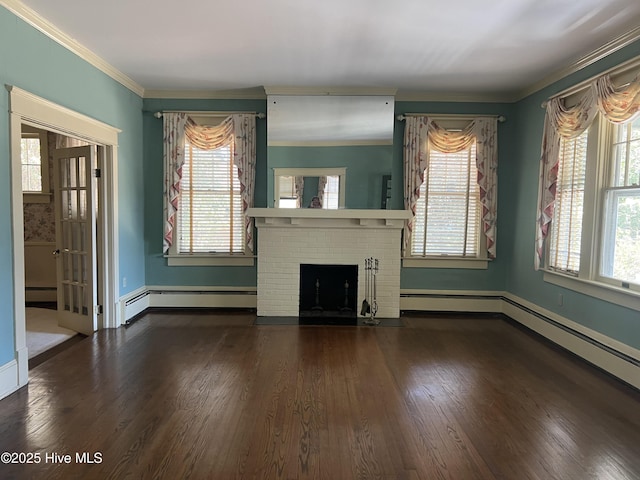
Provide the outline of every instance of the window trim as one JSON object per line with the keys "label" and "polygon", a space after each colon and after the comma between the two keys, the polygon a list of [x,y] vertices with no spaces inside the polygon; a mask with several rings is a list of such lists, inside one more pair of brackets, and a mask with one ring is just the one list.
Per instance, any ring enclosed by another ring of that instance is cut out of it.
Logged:
{"label": "window trim", "polygon": [[346,179],[346,167],[307,167],[293,168],[273,167],[274,190],[273,201],[274,208],[278,208],[279,197],[280,187],[280,176],[307,176],[311,177],[330,176],[339,176],[339,192],[338,209],[345,209]]}
{"label": "window trim", "polygon": [[254,266],[255,262],[256,256],[237,253],[233,255],[227,254],[169,254],[164,256],[167,260],[167,266]]}
{"label": "window trim", "polygon": [[640,292],[597,281],[572,276],[551,270],[545,269],[543,272],[543,280],[548,283],[552,284],[618,305],[640,312]]}
{"label": "window trim", "polygon": [[[21,127],[21,138],[34,138],[34,134],[38,136],[40,141],[40,147],[42,188],[41,191],[23,191],[23,203],[50,203],[52,198],[51,187],[49,177],[49,163],[48,140],[47,131],[24,124]],[[21,161],[21,166],[23,165]]]}
{"label": "window trim", "polygon": [[[411,244],[408,248],[409,255],[405,255],[402,259],[402,267],[407,268],[431,268],[454,269],[488,269],[489,261],[487,249],[486,236],[482,227],[482,219],[478,218],[478,255],[474,256],[448,255],[411,255]],[[450,130],[456,130],[463,129],[469,122],[469,118],[447,118],[439,121],[439,125]],[[438,121],[437,117],[433,119]]]}
{"label": "window trim", "polygon": [[411,257],[404,257],[402,260],[402,267],[407,268],[436,268],[459,269],[488,269],[489,259],[487,258],[476,257],[432,256],[421,257],[413,256]]}
{"label": "window trim", "polygon": [[174,232],[176,236],[175,240],[170,247],[168,253],[162,256],[167,259],[167,266],[197,267],[200,266],[254,266],[255,262],[256,256],[247,251],[246,244],[244,246],[244,252],[240,252],[232,253],[228,252],[216,253],[178,253],[178,246],[179,241],[178,237],[180,217],[179,211],[175,218]]}
{"label": "window trim", "polygon": [[605,192],[611,188],[610,183],[613,167],[612,154],[615,124],[603,119],[599,113],[588,128],[589,134],[587,150],[587,165],[583,217],[580,268],[576,275],[549,267],[550,240],[545,242],[545,266],[542,270],[544,281],[564,288],[635,310],[640,312],[640,285],[631,283],[626,288],[627,282],[602,276],[600,270],[600,262],[602,261],[604,228]]}

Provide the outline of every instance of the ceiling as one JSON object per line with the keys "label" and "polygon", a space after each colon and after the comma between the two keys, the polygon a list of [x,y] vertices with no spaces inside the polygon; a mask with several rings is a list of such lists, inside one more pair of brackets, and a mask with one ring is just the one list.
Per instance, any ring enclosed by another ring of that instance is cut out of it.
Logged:
{"label": "ceiling", "polygon": [[120,0],[98,1],[76,0],[23,0],[23,4],[146,90],[195,91],[242,90],[265,86],[305,88],[312,87],[364,89],[369,88],[389,88],[405,94],[462,95],[519,97],[595,51],[612,43],[619,46],[640,37],[640,0],[321,0],[192,0],[179,2],[166,0]]}

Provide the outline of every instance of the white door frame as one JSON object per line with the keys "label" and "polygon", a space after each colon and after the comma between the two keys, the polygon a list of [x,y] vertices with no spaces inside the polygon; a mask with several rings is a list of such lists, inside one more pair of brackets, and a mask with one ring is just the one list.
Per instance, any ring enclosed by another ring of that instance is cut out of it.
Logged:
{"label": "white door frame", "polygon": [[21,145],[21,125],[26,124],[49,131],[83,139],[93,144],[104,146],[104,162],[102,167],[103,187],[100,191],[102,209],[100,223],[103,234],[97,254],[102,256],[101,284],[103,304],[103,314],[98,322],[98,328],[114,328],[122,324],[117,306],[119,299],[118,201],[117,163],[118,135],[121,130],[46,100],[13,86],[6,86],[10,93],[10,112],[11,184],[13,251],[15,357],[18,369],[18,388],[28,383],[28,357],[26,345],[24,256],[24,232],[20,145]]}

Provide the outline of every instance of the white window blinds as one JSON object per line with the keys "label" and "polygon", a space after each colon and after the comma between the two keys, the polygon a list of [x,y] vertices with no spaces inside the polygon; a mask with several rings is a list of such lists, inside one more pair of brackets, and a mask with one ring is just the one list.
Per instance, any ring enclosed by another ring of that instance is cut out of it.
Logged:
{"label": "white window blinds", "polygon": [[178,253],[242,253],[244,249],[242,204],[237,169],[232,160],[233,156],[232,144],[211,150],[202,150],[192,145],[186,139],[185,148],[185,159],[180,187],[180,195],[178,213]]}
{"label": "white window blinds", "polygon": [[322,208],[327,209],[339,209],[339,199],[340,181],[340,177],[336,175],[330,175],[326,177],[327,180],[324,189],[323,200],[323,204]]}
{"label": "white window blinds", "polygon": [[574,139],[561,139],[553,220],[551,226],[549,257],[549,266],[554,269],[570,273],[577,274],[580,268],[580,258],[585,187],[588,134],[587,130]]}
{"label": "white window blinds", "polygon": [[477,182],[475,142],[470,148],[456,153],[441,153],[430,148],[428,164],[424,181],[420,188],[420,197],[417,204],[415,222],[412,237],[412,256],[464,256],[477,257],[479,252],[479,219],[480,213],[479,190]]}

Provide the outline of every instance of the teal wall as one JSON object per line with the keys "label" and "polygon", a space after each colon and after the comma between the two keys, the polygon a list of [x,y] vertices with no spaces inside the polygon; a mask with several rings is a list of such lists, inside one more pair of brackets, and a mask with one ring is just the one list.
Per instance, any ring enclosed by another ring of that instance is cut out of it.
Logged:
{"label": "teal wall", "polygon": [[[510,219],[503,213],[503,209],[509,202],[509,185],[514,165],[514,145],[513,138],[518,124],[514,116],[514,105],[506,103],[426,102],[396,102],[395,109],[396,115],[410,113],[490,115],[503,115],[507,121],[498,123],[498,203],[496,259],[490,262],[487,270],[418,268],[401,268],[401,289],[470,290],[504,290],[507,267],[511,253],[511,248],[504,235],[510,227]],[[394,164],[392,175],[392,192],[403,192],[403,178],[402,155],[404,128],[405,121],[396,121],[394,132],[394,150],[393,154]],[[394,197],[394,208],[402,208],[402,197],[397,204],[398,198]]]}
{"label": "teal wall", "polygon": [[[302,146],[268,146],[268,198],[272,207],[274,196],[273,168],[289,168],[298,167],[313,168],[346,167],[346,177],[345,202],[346,208],[357,209],[379,209],[381,204],[382,176],[391,174],[393,166],[392,152],[394,148],[390,145],[365,145],[361,146],[326,146],[322,147]],[[393,191],[392,196],[398,196],[399,205],[402,205],[402,192]]]}
{"label": "teal wall", "polygon": [[[198,100],[142,99],[0,7],[0,83],[13,85],[119,128],[119,219],[120,277],[127,277],[127,286],[119,291],[124,295],[144,285],[165,285],[256,286],[256,267],[167,267],[162,254],[162,168],[162,121],[152,116],[158,110],[189,110],[266,111],[266,100]],[[640,348],[640,324],[637,312],[543,282],[542,273],[533,271],[533,253],[539,160],[544,113],[540,105],[548,96],[640,53],[640,41],[514,104],[430,102],[396,102],[396,114],[410,113],[504,115],[508,121],[499,124],[499,166],[497,259],[485,270],[402,268],[401,288],[449,290],[504,290],[636,348]],[[370,152],[363,151],[323,166],[348,166],[349,172],[366,171],[359,184],[347,187],[356,208],[375,208],[379,199],[380,187],[376,179],[383,174],[392,174],[391,209],[403,209],[402,141],[405,122],[396,121],[390,165]],[[0,253],[0,303],[4,306],[0,315],[0,366],[14,358],[12,248],[4,248]],[[8,114],[0,117],[0,243],[12,246],[11,219],[9,133]],[[257,139],[256,207],[268,206],[272,197],[272,174],[267,167],[266,120],[257,120]],[[0,93],[0,110],[8,111],[8,93],[4,89]],[[559,292],[564,296],[563,306],[556,305]],[[335,151],[326,157],[338,159],[341,154]]]}
{"label": "teal wall", "polygon": [[[156,112],[165,110],[208,111],[249,111],[266,113],[266,100],[186,100],[164,99],[145,99],[143,116],[144,170],[146,175],[144,187],[145,209],[144,234],[145,240],[146,284],[150,286],[170,285],[205,286],[256,286],[256,267],[169,267],[162,251],[163,226],[163,155],[162,120],[152,116]],[[256,162],[255,207],[266,207],[266,119],[256,119]]]}
{"label": "teal wall", "polygon": [[[125,294],[145,284],[143,232],[137,227],[144,221],[144,197],[138,193],[143,189],[144,178],[142,168],[142,101],[140,97],[25,23],[4,8],[0,6],[0,84],[12,85],[121,129],[119,137],[119,215],[120,275],[127,278],[127,288],[121,288],[120,293]],[[14,359],[13,258],[11,218],[9,119],[9,94],[3,87],[0,91],[0,108],[5,114],[0,116],[0,242],[4,247],[0,252],[0,366]]]}
{"label": "teal wall", "polygon": [[[506,276],[507,290],[531,302],[635,348],[640,348],[640,313],[636,311],[569,290],[544,282],[542,272],[533,270],[535,226],[540,149],[545,112],[541,105],[548,97],[635,56],[640,55],[640,41],[631,45],[588,67],[522,100],[515,105],[515,120],[517,127],[514,133],[514,167],[510,172],[507,185],[507,201],[501,204],[501,215],[508,218],[509,227],[504,243],[511,245]],[[563,306],[558,306],[558,294],[563,294]]]}

